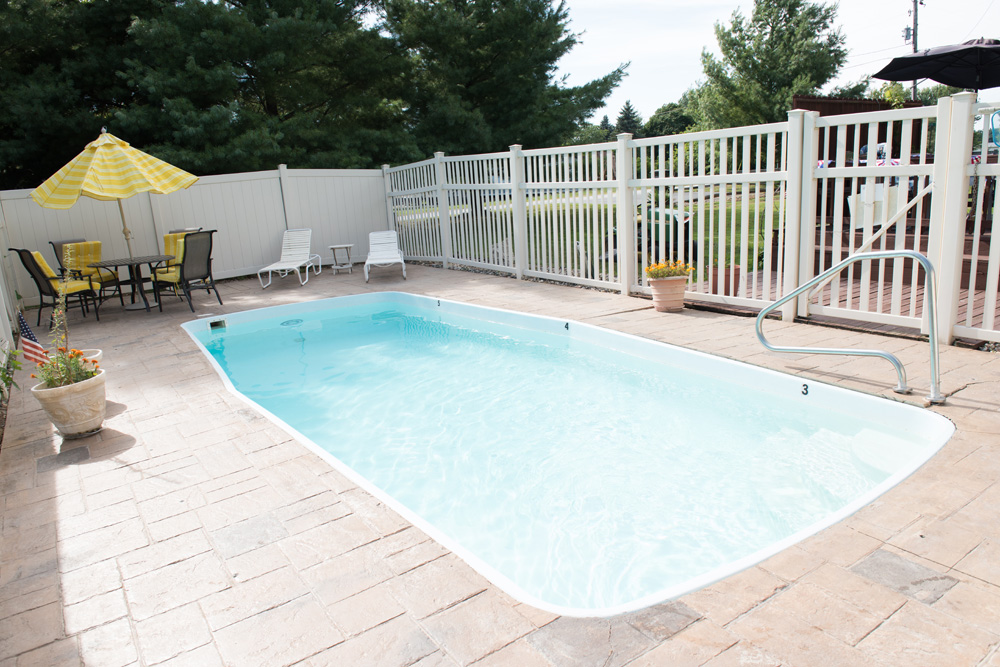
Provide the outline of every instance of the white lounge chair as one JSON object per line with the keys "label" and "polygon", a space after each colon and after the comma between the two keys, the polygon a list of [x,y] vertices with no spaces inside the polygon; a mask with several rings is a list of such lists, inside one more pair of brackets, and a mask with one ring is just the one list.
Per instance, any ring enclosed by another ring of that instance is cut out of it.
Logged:
{"label": "white lounge chair", "polygon": [[[258,271],[258,277],[263,289],[271,284],[271,273],[276,272],[282,279],[294,270],[303,286],[308,281],[310,267],[316,275],[322,271],[321,255],[311,253],[311,229],[306,228],[302,229],[292,229],[284,231],[280,260]],[[266,271],[269,279],[265,285],[262,275]],[[305,269],[304,278],[300,270]]]}
{"label": "white lounge chair", "polygon": [[393,231],[383,231],[379,232],[370,232],[369,237],[370,250],[364,268],[365,279],[368,283],[370,267],[374,266],[383,267],[390,266],[397,263],[401,265],[404,281],[406,277],[406,269],[402,254],[399,249],[397,233]]}

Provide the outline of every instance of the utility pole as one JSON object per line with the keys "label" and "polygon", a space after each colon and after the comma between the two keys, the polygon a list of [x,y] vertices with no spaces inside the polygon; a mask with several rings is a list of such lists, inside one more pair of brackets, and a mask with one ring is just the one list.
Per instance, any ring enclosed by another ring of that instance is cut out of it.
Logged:
{"label": "utility pole", "polygon": [[[912,32],[913,30],[912,39],[913,53],[917,53],[918,49],[918,8],[921,3],[922,5],[922,0],[913,0]],[[912,94],[911,99],[916,102],[917,98],[917,82],[915,79],[912,84]]]}
{"label": "utility pole", "polygon": [[[912,0],[913,4],[913,9],[909,12],[912,17],[912,28],[908,26],[904,30],[903,34],[906,41],[911,41],[913,54],[918,52],[918,7],[924,4],[923,0]],[[911,94],[911,99],[917,101],[917,81],[914,80],[912,85]]]}

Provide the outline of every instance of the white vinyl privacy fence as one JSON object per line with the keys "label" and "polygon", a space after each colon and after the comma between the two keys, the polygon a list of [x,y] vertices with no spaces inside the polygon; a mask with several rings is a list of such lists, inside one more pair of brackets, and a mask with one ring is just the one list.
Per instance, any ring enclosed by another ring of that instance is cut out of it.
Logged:
{"label": "white vinyl privacy fence", "polygon": [[[354,243],[354,257],[365,258],[369,232],[388,229],[385,206],[383,178],[381,170],[289,170],[282,166],[278,170],[202,177],[190,188],[165,196],[143,193],[122,201],[126,218],[133,235],[133,251],[136,256],[157,254],[163,250],[163,235],[173,229],[199,227],[218,230],[214,236],[213,273],[217,279],[256,274],[257,269],[278,260],[283,232],[288,228],[312,228],[312,251],[321,255],[326,263],[331,259],[330,244]],[[69,210],[53,210],[40,207],[29,196],[30,190],[0,191],[3,263],[8,311],[16,290],[30,306],[38,302],[36,289],[14,253],[8,253],[7,248],[26,248],[39,251],[53,267],[56,261],[49,241],[75,238],[102,241],[102,257],[128,257],[117,204],[83,197]]]}

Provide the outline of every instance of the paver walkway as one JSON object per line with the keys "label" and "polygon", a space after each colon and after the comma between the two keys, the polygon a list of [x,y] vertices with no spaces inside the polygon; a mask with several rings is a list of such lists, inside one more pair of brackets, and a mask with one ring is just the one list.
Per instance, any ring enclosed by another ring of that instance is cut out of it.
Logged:
{"label": "paver walkway", "polygon": [[[73,347],[103,348],[110,410],[103,433],[62,444],[28,392],[27,372],[19,373],[0,453],[2,544],[0,551],[0,667],[35,665],[357,665],[390,666],[493,665],[1000,665],[1000,392],[1000,356],[959,348],[942,349],[943,389],[953,396],[938,411],[958,424],[958,432],[937,456],[910,478],[856,515],[754,567],[673,602],[609,619],[579,619],[555,616],[516,602],[232,395],[178,325],[192,317],[186,305],[168,298],[164,313],[122,312],[109,303],[100,323],[71,314]],[[648,301],[592,291],[412,265],[404,283],[396,270],[376,271],[367,286],[361,275],[325,272],[301,288],[295,280],[279,281],[263,292],[254,279],[222,283],[223,308],[203,292],[195,295],[198,316],[374,290],[400,290],[578,320],[888,396],[895,377],[889,364],[868,359],[773,355],[755,343],[752,319],[688,310],[679,314],[655,314]],[[768,335],[777,342],[889,348],[904,360],[919,397],[927,394],[927,343],[771,321]]]}

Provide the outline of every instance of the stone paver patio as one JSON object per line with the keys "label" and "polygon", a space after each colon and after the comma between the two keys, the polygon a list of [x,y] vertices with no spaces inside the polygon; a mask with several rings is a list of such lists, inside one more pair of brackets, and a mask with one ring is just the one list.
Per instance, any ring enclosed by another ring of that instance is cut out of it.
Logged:
{"label": "stone paver patio", "polygon": [[[739,574],[676,600],[623,616],[600,619],[557,617],[514,600],[225,390],[213,369],[178,325],[192,317],[185,304],[167,299],[164,313],[122,312],[109,302],[99,323],[71,313],[73,347],[102,348],[108,377],[108,418],[104,432],[62,444],[29,392],[27,370],[19,373],[0,452],[0,490],[3,512],[0,558],[0,667],[39,665],[357,665],[361,666],[540,665],[1000,665],[1000,355],[958,348],[942,349],[943,389],[951,397],[938,411],[956,423],[958,431],[942,451],[912,477],[849,519]],[[866,358],[771,355],[756,344],[752,319],[688,310],[679,314],[656,314],[645,299],[413,265],[404,283],[396,270],[377,271],[367,286],[361,275],[325,272],[302,287],[289,278],[262,292],[255,279],[222,283],[223,307],[203,292],[195,294],[197,316],[375,290],[398,290],[578,320],[890,397],[895,374],[887,363]],[[916,402],[927,393],[927,343],[772,321],[768,335],[777,342],[891,349],[906,363]]]}

